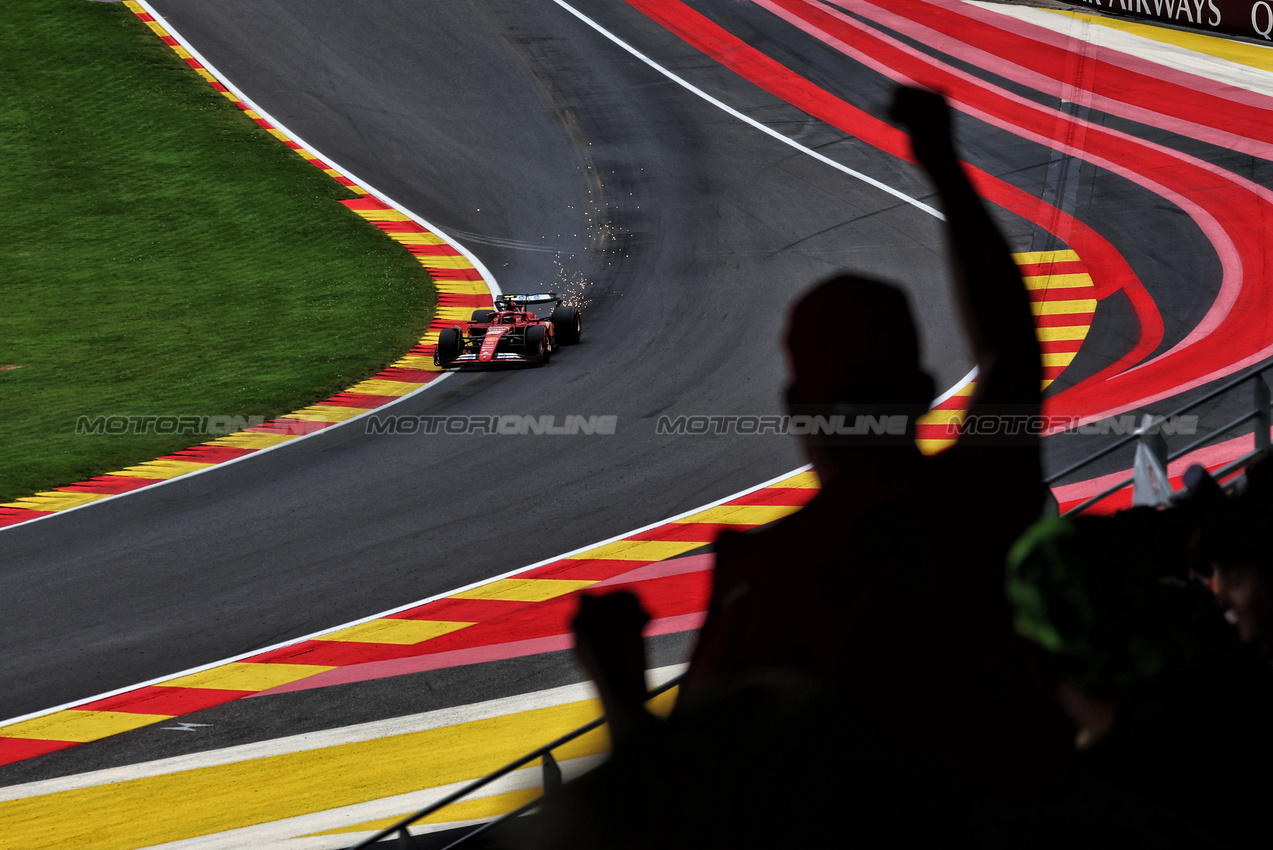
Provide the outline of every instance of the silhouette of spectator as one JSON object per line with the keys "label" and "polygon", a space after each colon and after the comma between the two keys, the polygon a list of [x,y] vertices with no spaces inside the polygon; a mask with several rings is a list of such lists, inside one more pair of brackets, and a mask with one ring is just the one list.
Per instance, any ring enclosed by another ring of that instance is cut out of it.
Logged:
{"label": "silhouette of spectator", "polygon": [[[838,276],[816,286],[793,307],[786,338],[792,380],[786,395],[793,415],[906,416],[901,433],[864,437],[806,436],[803,445],[819,476],[823,490],[801,512],[753,534],[722,533],[717,540],[713,598],[680,698],[688,707],[703,694],[735,687],[768,668],[795,669],[828,678],[856,699],[868,701],[881,724],[942,754],[961,781],[1002,790],[1022,787],[1031,769],[1039,779],[1063,752],[1060,720],[1031,691],[1011,628],[1002,586],[1002,563],[1010,544],[1039,515],[1044,499],[1037,432],[1021,426],[1040,411],[1041,365],[1027,295],[1006,243],[964,174],[954,149],[948,108],[938,95],[906,88],[896,98],[892,115],[911,129],[915,156],[933,179],[942,203],[954,289],[979,373],[968,416],[983,423],[943,454],[925,458],[914,445],[915,421],[933,397],[933,382],[921,369],[917,334],[904,295],[890,284],[855,276]],[[829,316],[854,315],[851,328],[830,337],[822,330]],[[996,435],[986,424],[1012,421]]]}
{"label": "silhouette of spectator", "polygon": [[[1266,669],[1225,649],[1194,623],[1195,604],[1187,585],[1172,576],[1164,578],[1162,565],[1137,516],[1121,514],[1108,518],[1053,519],[1039,523],[1020,540],[1009,557],[1008,584],[1017,630],[1037,647],[1053,693],[1074,722],[1083,755],[1033,817],[1016,822],[1034,847],[1073,847],[1098,841],[1102,846],[1239,848],[1264,829],[1266,785],[1241,768],[1244,764],[1262,772],[1273,756],[1273,680]],[[1022,836],[1007,836],[1003,846],[1021,846]]]}
{"label": "silhouette of spectator", "polygon": [[559,797],[546,802],[541,824],[524,824],[533,833],[520,845],[557,849],[722,848],[828,847],[846,843],[865,848],[929,847],[972,848],[972,831],[965,823],[967,802],[940,773],[929,770],[924,752],[881,735],[872,716],[811,680],[795,677],[710,696],[693,711],[675,710],[669,718],[616,746],[605,764],[566,785]]}
{"label": "silhouette of spectator", "polygon": [[[915,421],[933,397],[933,382],[920,366],[918,338],[904,294],[890,284],[855,276],[837,276],[814,287],[793,309],[786,338],[791,380],[787,395],[792,414],[880,418],[904,425],[875,435],[807,435],[802,445],[820,477],[822,491],[801,512],[754,533],[719,536],[711,604],[673,718],[712,715],[732,698],[759,692],[781,701],[795,680],[833,689],[843,712],[858,719],[893,757],[875,761],[909,760],[946,791],[925,805],[985,792],[1011,794],[1039,783],[1068,751],[1068,728],[1059,712],[1031,686],[1002,590],[1002,565],[1010,543],[1038,516],[1044,501],[1037,432],[1019,426],[1040,412],[1041,365],[1028,299],[1009,249],[965,175],[954,151],[948,107],[939,95],[905,88],[897,93],[892,116],[912,131],[914,155],[932,177],[943,205],[955,293],[980,374],[968,416],[1012,417],[1017,426],[1001,437],[982,427],[939,456],[925,458],[914,445]],[[648,750],[648,724],[638,699],[641,663],[635,599],[586,602],[575,625],[579,647],[615,725],[616,754]],[[833,338],[822,329],[832,315],[841,324]],[[958,828],[942,818],[948,839]]]}
{"label": "silhouette of spectator", "polygon": [[1251,465],[1247,471],[1244,492],[1225,501],[1202,526],[1196,548],[1212,571],[1217,603],[1237,628],[1242,641],[1263,658],[1273,661],[1273,536],[1268,533],[1273,520],[1273,461],[1266,456]]}

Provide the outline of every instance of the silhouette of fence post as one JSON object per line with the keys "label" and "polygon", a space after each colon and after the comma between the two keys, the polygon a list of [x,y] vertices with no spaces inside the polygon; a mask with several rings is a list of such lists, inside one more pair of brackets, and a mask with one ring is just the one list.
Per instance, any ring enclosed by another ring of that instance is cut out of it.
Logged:
{"label": "silhouette of fence post", "polygon": [[1257,412],[1255,428],[1255,442],[1254,447],[1256,451],[1267,451],[1270,447],[1270,429],[1271,425],[1270,416],[1270,389],[1261,373],[1253,375],[1254,402]]}

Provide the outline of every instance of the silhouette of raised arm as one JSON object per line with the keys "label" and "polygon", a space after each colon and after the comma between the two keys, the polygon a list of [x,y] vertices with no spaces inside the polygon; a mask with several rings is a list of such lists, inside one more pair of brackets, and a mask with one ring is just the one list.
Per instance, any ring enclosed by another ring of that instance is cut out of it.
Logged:
{"label": "silhouette of raised arm", "polygon": [[902,88],[896,95],[891,115],[911,132],[914,157],[931,174],[945,214],[945,231],[955,295],[979,371],[977,388],[970,403],[970,416],[989,407],[1010,406],[1011,410],[994,410],[1030,416],[1039,411],[1042,365],[1028,298],[1022,279],[1006,242],[967,177],[955,151],[950,109],[942,95],[914,88]]}

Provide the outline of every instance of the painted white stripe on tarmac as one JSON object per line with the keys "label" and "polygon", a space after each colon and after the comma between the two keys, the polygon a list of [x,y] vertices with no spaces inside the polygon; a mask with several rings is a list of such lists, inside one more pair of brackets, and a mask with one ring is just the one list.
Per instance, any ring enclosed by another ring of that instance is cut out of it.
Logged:
{"label": "painted white stripe on tarmac", "polygon": [[[380,830],[327,835],[311,835],[313,833],[345,828],[377,820],[400,819],[412,812],[421,810],[470,783],[462,782],[382,799],[193,838],[149,846],[148,850],[234,850],[284,847],[305,850],[336,850],[350,847]],[[541,787],[542,773],[533,765],[501,778],[465,799],[472,800],[510,792]],[[605,756],[590,756],[559,762],[564,779],[568,781],[586,772],[604,761]],[[414,835],[483,823],[487,819],[444,822],[409,828]]]}
{"label": "painted white stripe on tarmac", "polygon": [[225,75],[211,63],[191,44],[146,0],[136,1],[195,59],[233,94],[274,127],[328,166],[368,192],[373,197],[385,203],[445,240],[471,262],[491,289],[493,296],[498,297],[501,292],[488,268],[463,245],[435,224],[426,220],[368,183],[309,143],[250,98]]}
{"label": "painted white stripe on tarmac", "polygon": [[990,11],[1027,22],[1082,41],[1171,68],[1198,75],[1235,88],[1273,97],[1273,73],[1223,58],[1202,53],[1180,46],[1137,35],[1097,23],[1037,8],[969,0],[974,5]]}
{"label": "painted white stripe on tarmac", "polygon": [[[379,200],[431,231],[461,253],[478,271],[493,297],[499,297],[502,291],[493,275],[471,251],[440,228],[389,197],[327,156],[284,125],[240,90],[176,31],[166,19],[145,0],[138,0],[139,5],[212,75],[240,100],[291,140]],[[454,373],[444,372],[428,383],[375,409],[316,431],[296,436],[284,443],[255,450],[248,454],[168,479],[160,480],[133,491],[115,494],[8,526],[0,526],[0,533],[59,517],[189,478],[195,475],[207,474],[295,444],[381,413],[433,388]],[[88,701],[82,700],[2,721],[7,724],[41,716]],[[101,695],[110,697],[145,685],[136,685]]]}
{"label": "painted white stripe on tarmac", "polygon": [[[772,479],[694,509],[603,541],[440,594],[265,648],[214,662],[20,716],[0,721],[0,735],[3,726],[43,716],[220,666],[286,647],[390,615],[470,589],[511,577],[557,560],[610,543],[722,504],[811,469],[807,464]],[[943,221],[942,212],[897,190],[810,149],[745,115],[703,91],[638,51],[562,0],[552,0],[566,11],[650,67],[733,117],[826,165],[862,181]],[[139,0],[140,4],[198,61],[233,93],[299,144],[386,203],[401,211],[445,238],[445,234],[317,151],[252,102],[212,65],[144,0]],[[477,258],[457,242],[455,246],[478,268],[491,287],[493,294],[500,293],[493,278]],[[940,403],[963,387],[975,374],[975,369],[940,396],[934,404]],[[393,403],[398,403],[437,383],[439,379]],[[253,456],[249,455],[211,468],[215,469]],[[81,507],[87,507],[107,500],[99,500]],[[374,412],[383,411],[387,405]]]}
{"label": "painted white stripe on tarmac", "polygon": [[[425,731],[477,720],[517,714],[595,698],[596,694],[591,682],[575,684],[472,704],[348,726],[215,750],[0,788],[0,803],[9,801],[265,758]],[[679,664],[649,670],[646,677],[652,688],[661,685],[683,672],[687,665]]]}
{"label": "painted white stripe on tarmac", "polygon": [[54,713],[164,682],[213,669],[229,663],[237,662],[311,640],[364,623],[383,618],[469,590],[509,578],[537,568],[629,537],[693,515],[767,487],[812,469],[809,463],[801,467],[701,506],[677,514],[598,542],[594,542],[563,554],[559,554],[519,568],[420,600],[411,602],[352,621],[337,625],[267,647],[181,671],[171,673],[143,682],[17,717],[0,721],[0,736],[4,726]]}
{"label": "painted white stripe on tarmac", "polygon": [[760,122],[756,121],[692,84],[639,51],[563,0],[552,1],[604,37],[648,66],[695,95],[740,121],[818,161],[892,196],[940,220],[944,220],[943,214],[936,209],[898,190],[807,147]]}

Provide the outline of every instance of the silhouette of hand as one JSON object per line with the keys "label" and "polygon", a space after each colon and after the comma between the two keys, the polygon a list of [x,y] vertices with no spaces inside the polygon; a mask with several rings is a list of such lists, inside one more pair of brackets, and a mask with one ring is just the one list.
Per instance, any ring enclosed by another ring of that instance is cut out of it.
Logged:
{"label": "silhouette of hand", "polygon": [[891,117],[910,132],[913,152],[919,163],[927,168],[946,165],[955,160],[950,107],[942,95],[923,89],[904,87],[897,91],[890,111]]}
{"label": "silhouette of hand", "polygon": [[641,632],[651,619],[633,593],[621,591],[601,596],[581,595],[579,609],[572,623],[576,639],[576,647],[584,667],[597,685],[607,712],[642,706],[645,695],[645,655]]}

